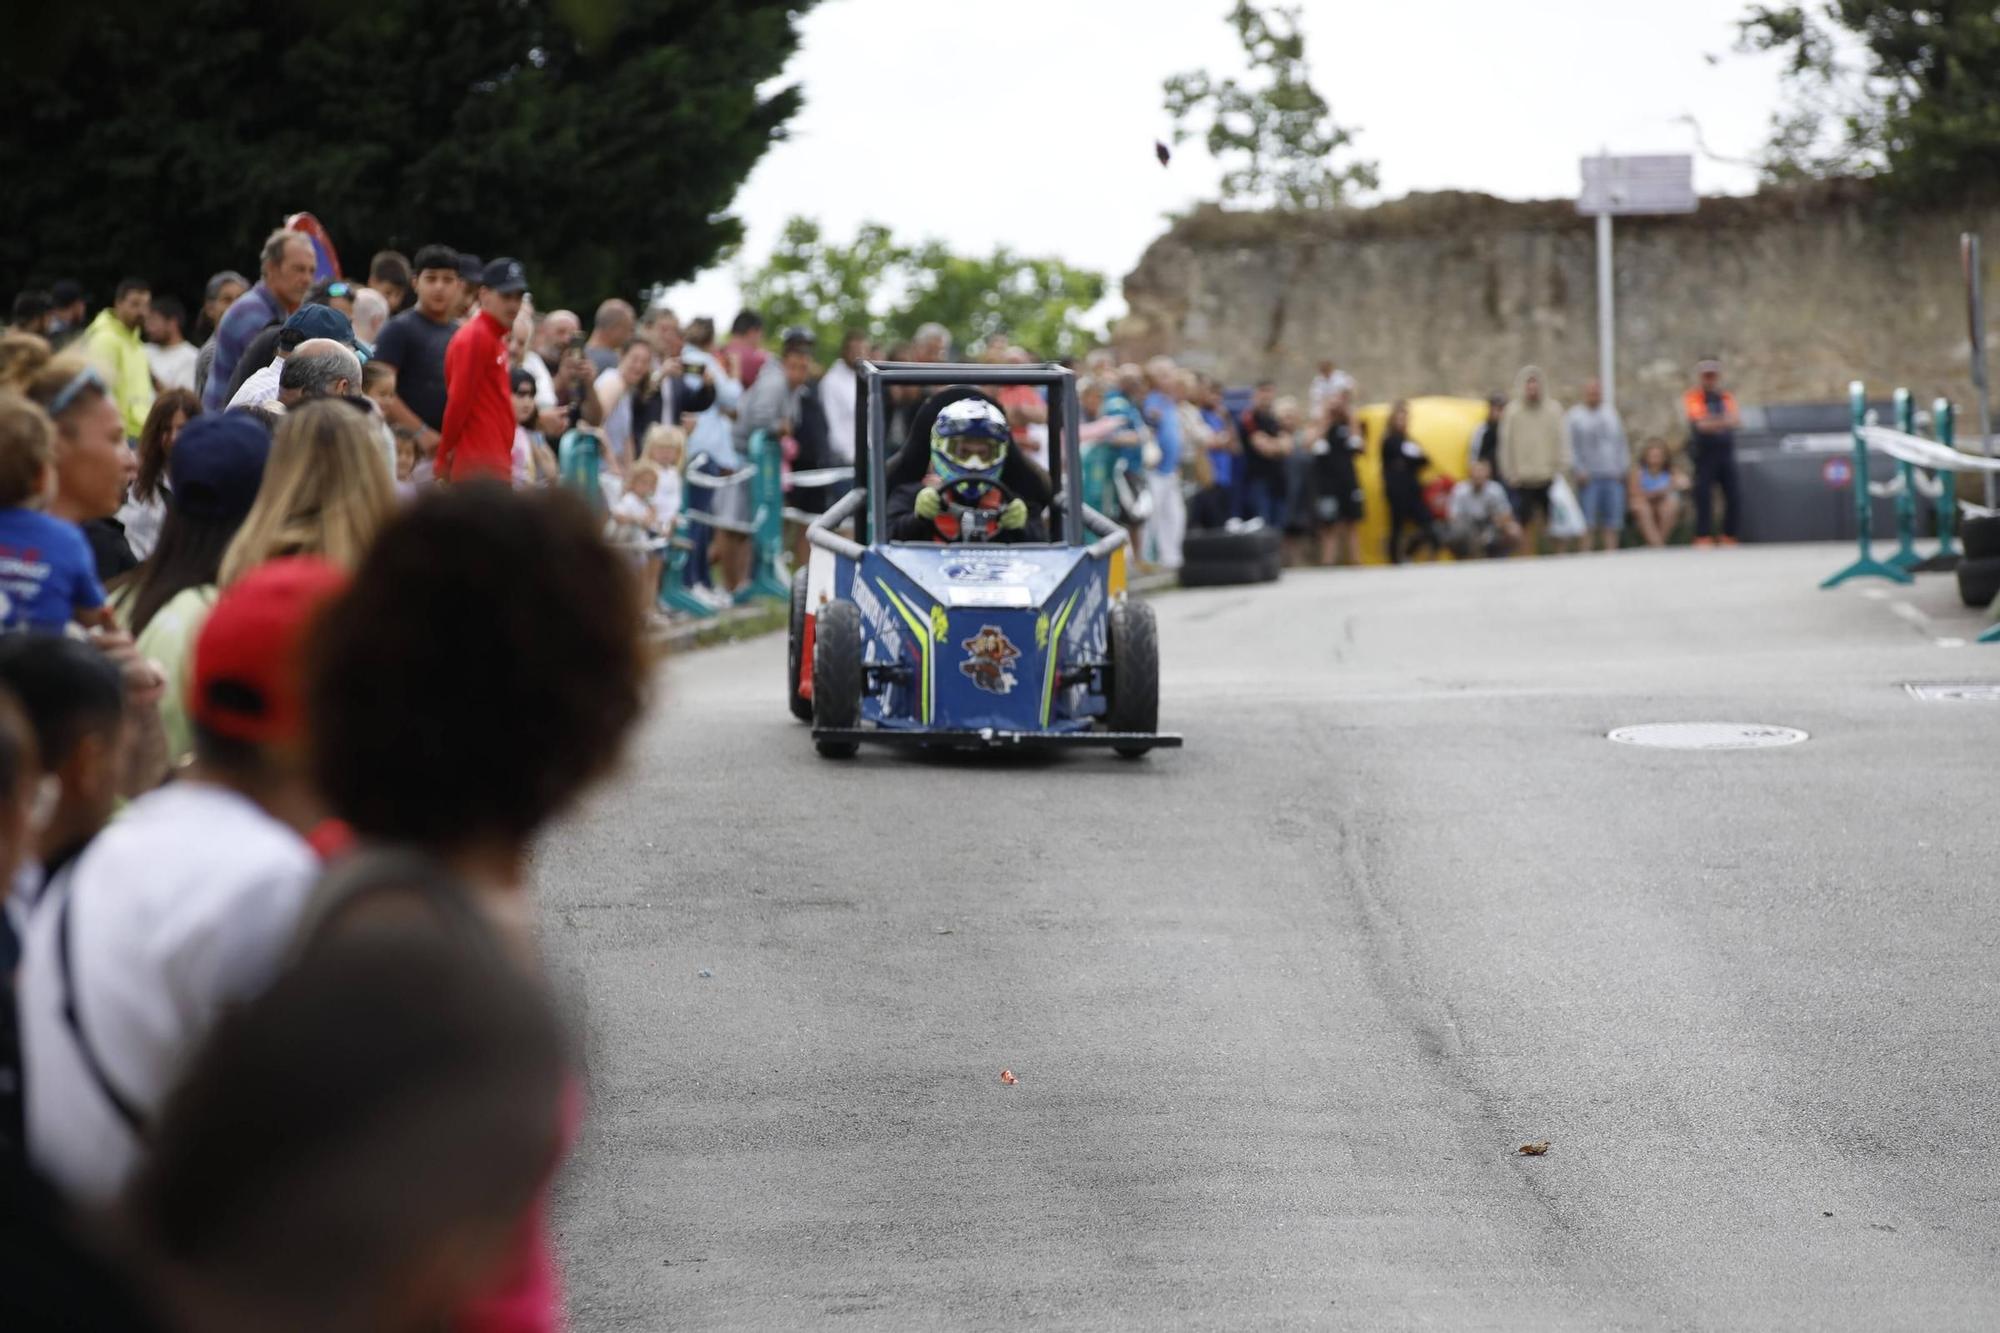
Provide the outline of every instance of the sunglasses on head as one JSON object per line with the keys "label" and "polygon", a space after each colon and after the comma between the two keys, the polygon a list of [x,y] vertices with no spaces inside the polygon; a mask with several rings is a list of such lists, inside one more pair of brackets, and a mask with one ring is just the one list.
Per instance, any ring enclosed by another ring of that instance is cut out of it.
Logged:
{"label": "sunglasses on head", "polygon": [[48,409],[49,416],[56,417],[65,412],[85,390],[94,388],[101,393],[108,393],[108,386],[98,371],[93,366],[86,366],[75,374],[53,398]]}

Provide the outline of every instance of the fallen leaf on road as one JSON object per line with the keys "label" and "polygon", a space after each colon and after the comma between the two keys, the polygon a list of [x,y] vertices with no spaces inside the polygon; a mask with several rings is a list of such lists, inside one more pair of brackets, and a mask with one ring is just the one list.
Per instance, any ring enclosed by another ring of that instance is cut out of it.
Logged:
{"label": "fallen leaf on road", "polygon": [[1522,1145],[1518,1150],[1519,1155],[1537,1156],[1544,1155],[1550,1150],[1550,1141],[1538,1141]]}
{"label": "fallen leaf on road", "polygon": [[1000,1079],[1003,1084],[1012,1085],[1016,1084],[1018,1080],[1010,1069],[1003,1069],[1000,1073]]}

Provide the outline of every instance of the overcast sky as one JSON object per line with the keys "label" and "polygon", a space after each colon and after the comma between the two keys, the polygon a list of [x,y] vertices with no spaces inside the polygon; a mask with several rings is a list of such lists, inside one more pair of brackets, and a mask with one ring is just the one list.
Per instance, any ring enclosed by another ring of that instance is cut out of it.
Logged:
{"label": "overcast sky", "polygon": [[[784,78],[802,85],[806,106],[746,182],[733,207],[747,228],[740,264],[762,260],[790,214],[816,215],[842,240],[863,220],[883,221],[902,239],[938,236],[962,251],[983,252],[1000,243],[1123,277],[1173,212],[1215,195],[1219,169],[1192,140],[1162,169],[1153,155],[1154,139],[1170,140],[1161,81],[1185,69],[1242,72],[1241,50],[1224,20],[1230,0],[1013,0],[1005,6],[965,0],[823,0],[802,22],[801,45]],[[1776,60],[1734,54],[1735,23],[1747,0],[1540,0],[1524,5],[1484,0],[1408,0],[1392,5],[1343,0],[1304,0],[1308,60],[1338,122],[1359,129],[1358,151],[1379,163],[1383,197],[1454,187],[1514,198],[1573,197],[1580,155],[1608,147],[1614,152],[1692,151],[1693,133],[1677,119],[1694,114],[1713,153],[1747,158],[1762,141],[1778,97]],[[727,263],[671,294],[679,312],[730,317],[737,305],[736,277]],[[1703,193],[1745,193],[1755,184],[1749,169],[1697,157],[1696,184]]]}

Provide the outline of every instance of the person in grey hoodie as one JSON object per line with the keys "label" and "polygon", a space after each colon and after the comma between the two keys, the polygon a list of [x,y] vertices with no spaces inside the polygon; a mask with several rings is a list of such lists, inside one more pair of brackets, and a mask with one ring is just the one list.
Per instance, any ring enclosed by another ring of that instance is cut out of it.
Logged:
{"label": "person in grey hoodie", "polygon": [[1499,473],[1512,491],[1517,517],[1525,532],[1521,550],[1530,557],[1538,553],[1539,541],[1550,515],[1550,492],[1554,480],[1572,470],[1562,406],[1545,395],[1542,372],[1535,366],[1526,366],[1517,377],[1513,396],[1502,414],[1498,452]]}
{"label": "person in grey hoodie", "polygon": [[1602,550],[1617,550],[1626,518],[1627,475],[1631,460],[1626,432],[1617,411],[1604,403],[1601,383],[1595,378],[1585,381],[1582,402],[1571,407],[1565,419],[1569,448],[1578,480],[1578,494],[1589,530],[1584,537],[1584,549],[1590,548],[1592,532],[1599,535]]}

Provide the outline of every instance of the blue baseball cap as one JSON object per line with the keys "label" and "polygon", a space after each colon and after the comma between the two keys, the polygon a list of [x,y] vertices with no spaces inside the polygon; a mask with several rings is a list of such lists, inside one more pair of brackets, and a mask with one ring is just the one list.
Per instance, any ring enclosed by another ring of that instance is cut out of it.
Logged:
{"label": "blue baseball cap", "polygon": [[284,322],[283,329],[297,331],[301,336],[299,340],[330,339],[350,348],[354,346],[353,328],[349,317],[328,306],[317,304],[303,305]]}
{"label": "blue baseball cap", "polygon": [[189,518],[211,521],[239,521],[248,514],[261,485],[270,448],[270,434],[256,414],[243,410],[200,414],[187,422],[179,434],[168,462],[168,478],[174,511]]}

